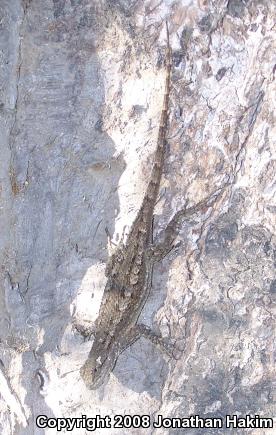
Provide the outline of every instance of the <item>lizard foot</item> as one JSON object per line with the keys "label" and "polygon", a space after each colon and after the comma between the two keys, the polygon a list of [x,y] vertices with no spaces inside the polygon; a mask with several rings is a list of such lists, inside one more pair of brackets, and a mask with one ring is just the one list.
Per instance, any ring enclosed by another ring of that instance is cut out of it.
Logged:
{"label": "lizard foot", "polygon": [[153,332],[151,328],[143,324],[138,324],[140,325],[136,325],[137,333],[139,333],[139,335],[144,337],[150,340],[153,344],[159,348],[171,358],[175,359],[179,359],[179,354],[180,350],[176,348],[175,344],[169,343],[161,336]]}
{"label": "lizard foot", "polygon": [[72,324],[72,328],[78,332],[81,335],[86,339],[84,340],[90,340],[94,332],[94,328],[89,325],[87,325],[76,323],[75,322]]}

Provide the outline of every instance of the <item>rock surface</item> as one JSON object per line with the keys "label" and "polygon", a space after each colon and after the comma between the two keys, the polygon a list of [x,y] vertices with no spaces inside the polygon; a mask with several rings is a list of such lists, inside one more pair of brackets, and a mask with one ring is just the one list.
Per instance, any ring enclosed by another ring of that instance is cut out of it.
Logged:
{"label": "rock surface", "polygon": [[[272,358],[275,327],[273,315],[276,287],[275,264],[275,175],[276,171],[275,142],[276,61],[275,2],[263,0],[196,1],[66,0],[1,0],[0,82],[1,152],[0,170],[1,226],[0,248],[1,264],[0,319],[0,432],[7,434],[45,433],[36,427],[36,417],[42,413],[50,417],[112,416],[120,414],[180,417],[195,416],[225,418],[226,414],[272,416],[274,367]],[[150,172],[162,102],[165,73],[163,65],[165,42],[164,20],[168,18],[173,52],[173,67],[170,124],[167,155],[159,202],[156,207],[155,232],[160,231],[173,214],[186,202],[194,204],[227,182],[228,186],[219,202],[210,210],[184,222],[177,246],[154,270],[152,291],[140,318],[183,351],[177,360],[170,360],[146,340],[140,339],[122,354],[108,382],[97,391],[87,391],[78,373],[91,346],[73,327],[74,322],[92,323],[97,316],[105,281],[104,269],[107,256],[105,226],[109,228],[115,242],[128,230],[139,208]],[[150,427],[145,433],[164,434],[183,432],[179,429]],[[227,430],[190,428],[186,434],[223,433]],[[113,429],[107,433],[140,433],[142,429]],[[248,429],[251,434],[273,434],[270,429]],[[235,429],[233,433],[244,433],[244,429]],[[86,433],[83,428],[72,433]]]}

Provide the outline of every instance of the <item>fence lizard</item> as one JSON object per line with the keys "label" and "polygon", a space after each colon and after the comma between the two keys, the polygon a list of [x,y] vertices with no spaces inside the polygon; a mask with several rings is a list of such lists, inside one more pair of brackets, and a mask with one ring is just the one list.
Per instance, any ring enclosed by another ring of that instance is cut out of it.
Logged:
{"label": "fence lizard", "polygon": [[146,336],[153,341],[162,345],[162,339],[156,335],[146,326],[137,324],[139,316],[147,299],[150,288],[150,282],[153,263],[161,258],[170,250],[178,232],[180,219],[184,216],[193,214],[207,204],[205,200],[195,206],[188,209],[179,210],[169,223],[163,234],[163,241],[156,246],[152,245],[152,226],[153,214],[158,195],[163,168],[167,125],[168,121],[170,85],[171,68],[172,64],[168,25],[166,21],[167,40],[166,57],[166,79],[163,105],[153,166],[147,188],[141,206],[132,226],[125,244],[121,241],[113,255],[109,258],[106,269],[107,281],[98,316],[94,328],[94,341],[88,357],[80,372],[85,383],[89,389],[97,389],[106,379],[114,367],[119,355],[142,335]]}

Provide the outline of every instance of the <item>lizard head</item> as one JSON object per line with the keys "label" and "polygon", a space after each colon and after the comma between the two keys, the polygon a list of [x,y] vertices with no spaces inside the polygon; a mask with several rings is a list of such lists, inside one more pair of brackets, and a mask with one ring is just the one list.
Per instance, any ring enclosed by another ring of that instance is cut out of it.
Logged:
{"label": "lizard head", "polygon": [[105,358],[101,357],[97,357],[90,356],[80,370],[81,375],[88,389],[92,389],[94,390],[100,387],[108,377],[114,366],[116,361],[116,356],[111,353]]}

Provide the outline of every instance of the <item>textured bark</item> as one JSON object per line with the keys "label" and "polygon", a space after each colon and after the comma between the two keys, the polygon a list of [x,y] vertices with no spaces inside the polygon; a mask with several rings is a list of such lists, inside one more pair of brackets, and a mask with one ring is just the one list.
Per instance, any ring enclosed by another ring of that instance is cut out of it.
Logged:
{"label": "textured bark", "polygon": [[[1,260],[0,309],[0,431],[6,434],[44,433],[35,424],[36,415],[71,417],[120,414],[182,417],[197,414],[203,417],[223,417],[227,414],[273,416],[272,383],[275,375],[272,357],[275,325],[273,315],[276,285],[275,266],[275,100],[275,13],[275,2],[262,0],[186,1],[1,0],[0,78],[1,155],[0,164],[0,252]],[[104,269],[107,257],[105,226],[114,234],[114,242],[127,233],[142,200],[151,167],[151,155],[155,148],[164,87],[165,17],[169,23],[173,53],[173,67],[170,125],[166,163],[155,223],[156,235],[184,203],[194,204],[227,182],[228,186],[219,202],[206,214],[198,215],[183,224],[176,249],[155,267],[151,293],[141,316],[142,320],[183,351],[178,360],[170,360],[145,339],[140,339],[122,354],[107,384],[95,392],[86,389],[78,373],[91,346],[73,327],[74,321],[89,325],[96,318],[105,282]],[[140,433],[139,429],[108,429],[108,433]],[[151,429],[147,433],[168,434],[174,429]],[[226,429],[205,429],[204,433],[225,433]],[[269,430],[251,429],[252,434],[270,434]],[[202,433],[200,429],[185,429],[188,434]]]}

